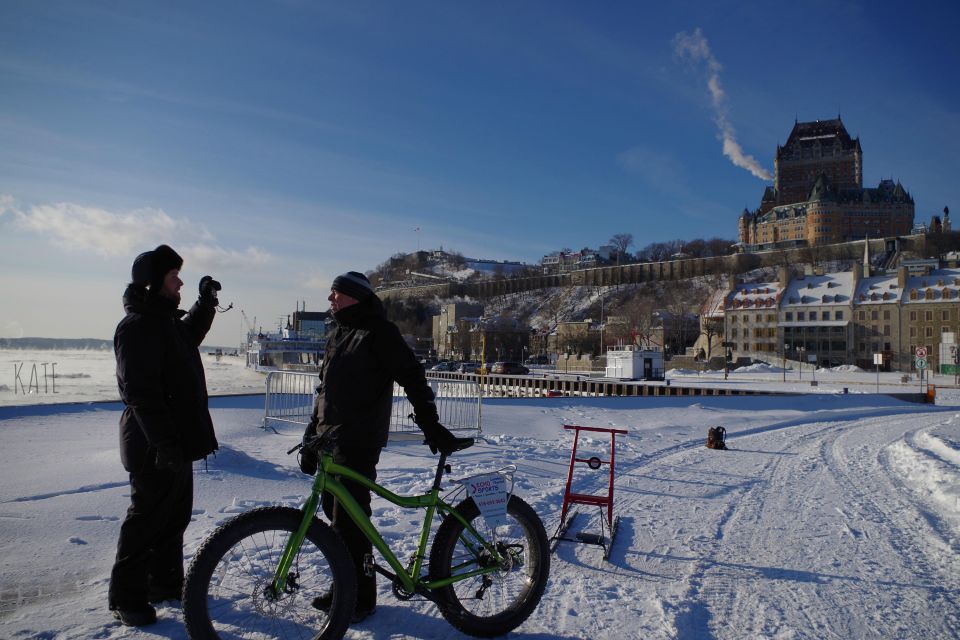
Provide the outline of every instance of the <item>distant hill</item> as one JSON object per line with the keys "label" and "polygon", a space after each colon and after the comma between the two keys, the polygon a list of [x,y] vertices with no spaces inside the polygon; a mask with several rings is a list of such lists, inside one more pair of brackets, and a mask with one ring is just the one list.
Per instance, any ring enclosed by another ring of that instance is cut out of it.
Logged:
{"label": "distant hill", "polygon": [[79,339],[59,338],[26,337],[22,338],[0,338],[0,348],[4,349],[62,350],[66,349],[85,350],[113,350],[113,344],[111,340],[94,339],[84,338]]}

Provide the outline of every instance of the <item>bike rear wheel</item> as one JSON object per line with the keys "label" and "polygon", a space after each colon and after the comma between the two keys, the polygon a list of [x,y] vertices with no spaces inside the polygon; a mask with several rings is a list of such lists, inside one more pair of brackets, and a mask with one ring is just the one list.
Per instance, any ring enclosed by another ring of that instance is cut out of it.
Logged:
{"label": "bike rear wheel", "polygon": [[[507,508],[507,524],[498,526],[495,531],[488,526],[472,498],[457,505],[456,510],[487,540],[494,543],[505,560],[497,572],[465,579],[437,590],[441,612],[450,624],[467,634],[480,637],[493,637],[508,633],[527,619],[537,606],[544,592],[549,575],[550,557],[546,532],[540,519],[529,505],[517,496],[511,496]],[[462,523],[454,517],[448,516],[437,530],[430,556],[430,579],[437,580],[473,571],[490,562],[486,553],[478,553],[464,543],[470,540]]]}
{"label": "bike rear wheel", "polygon": [[[277,596],[272,596],[271,583],[285,546],[291,534],[297,530],[303,517],[302,511],[285,507],[257,508],[233,518],[218,528],[199,548],[191,563],[186,576],[183,603],[184,620],[190,640],[235,639],[337,639],[344,635],[354,609],[356,590],[355,570],[346,547],[341,538],[325,523],[314,519],[290,569],[286,589]],[[328,611],[317,610],[311,605],[313,598],[332,591],[334,601]]]}

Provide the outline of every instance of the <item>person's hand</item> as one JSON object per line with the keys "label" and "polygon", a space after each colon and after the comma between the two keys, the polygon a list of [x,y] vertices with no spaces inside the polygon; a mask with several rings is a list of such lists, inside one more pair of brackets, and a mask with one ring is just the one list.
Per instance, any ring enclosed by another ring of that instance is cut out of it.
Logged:
{"label": "person's hand", "polygon": [[318,457],[313,450],[306,446],[302,446],[299,453],[299,466],[301,471],[306,474],[312,476],[316,474],[319,462]]}
{"label": "person's hand", "polygon": [[445,454],[450,454],[456,449],[457,439],[448,429],[438,422],[429,422],[420,425],[425,437],[424,443],[430,447],[431,452],[435,454],[439,451]]}
{"label": "person's hand", "polygon": [[221,284],[208,275],[204,275],[199,282],[199,301],[208,306],[217,306],[218,302],[217,292],[222,288]]}
{"label": "person's hand", "polygon": [[157,469],[166,470],[174,470],[180,467],[185,462],[181,451],[179,447],[171,445],[165,445],[158,447],[155,457],[155,465]]}

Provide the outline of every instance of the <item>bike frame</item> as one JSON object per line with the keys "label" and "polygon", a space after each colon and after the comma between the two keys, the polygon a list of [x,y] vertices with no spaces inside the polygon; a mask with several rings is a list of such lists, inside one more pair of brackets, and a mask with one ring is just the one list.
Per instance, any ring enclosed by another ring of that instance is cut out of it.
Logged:
{"label": "bike frame", "polygon": [[[272,585],[275,595],[285,592],[290,569],[321,503],[321,495],[325,491],[333,495],[352,520],[387,562],[393,573],[377,565],[373,567],[394,581],[398,580],[408,594],[418,593],[434,601],[432,591],[469,578],[498,571],[504,560],[495,544],[487,540],[457,511],[440,497],[440,484],[446,465],[446,454],[441,454],[432,488],[429,493],[413,496],[401,496],[393,493],[350,468],[334,462],[332,454],[321,450],[319,457],[318,471],[309,497],[303,508],[303,518],[298,529],[288,540],[275,573]],[[409,570],[405,568],[361,507],[338,478],[347,479],[360,484],[387,501],[403,508],[424,508],[426,511],[415,556]],[[461,538],[465,546],[477,557],[484,552],[489,553],[489,559],[476,569],[455,574],[440,580],[424,580],[421,574],[434,517],[438,513],[443,517],[454,517],[465,526]]]}

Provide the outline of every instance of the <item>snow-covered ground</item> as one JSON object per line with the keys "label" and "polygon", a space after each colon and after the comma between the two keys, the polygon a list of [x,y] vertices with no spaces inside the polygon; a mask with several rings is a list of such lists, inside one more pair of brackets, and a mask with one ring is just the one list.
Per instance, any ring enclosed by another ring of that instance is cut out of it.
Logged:
{"label": "snow-covered ground", "polygon": [[[960,629],[960,391],[940,388],[937,406],[908,403],[868,392],[874,374],[846,371],[846,385],[859,375],[858,392],[791,396],[502,399],[484,401],[482,443],[453,457],[454,477],[511,463],[518,466],[516,491],[538,510],[550,533],[557,527],[572,439],[564,423],[628,429],[617,445],[615,512],[622,520],[608,563],[598,547],[563,542],[553,557],[550,584],[537,612],[509,637],[538,639],[625,638],[843,638],[957,638]],[[127,503],[127,481],[116,450],[118,403],[0,406],[0,638],[185,638],[179,608],[163,606],[158,624],[138,631],[120,627],[106,611],[107,582],[118,531]],[[310,484],[284,452],[299,440],[297,429],[277,433],[261,430],[262,395],[212,398],[210,402],[222,449],[205,470],[197,464],[195,514],[185,540],[188,557],[220,521],[259,504],[300,504]],[[381,579],[378,613],[349,631],[348,638],[461,638],[427,602],[398,602]],[[380,481],[396,493],[421,491],[429,484],[435,458],[417,442],[392,442],[380,461]],[[375,522],[403,559],[416,545],[415,515],[375,502]],[[577,490],[602,492],[605,474],[580,466],[575,477]],[[703,447],[708,425],[726,426],[730,451],[713,451]],[[780,371],[753,371],[739,383],[756,387],[784,385]],[[601,437],[582,442],[579,453],[605,455],[608,439]],[[578,518],[574,523],[597,531],[597,519]],[[677,373],[677,383],[704,375]]]}

